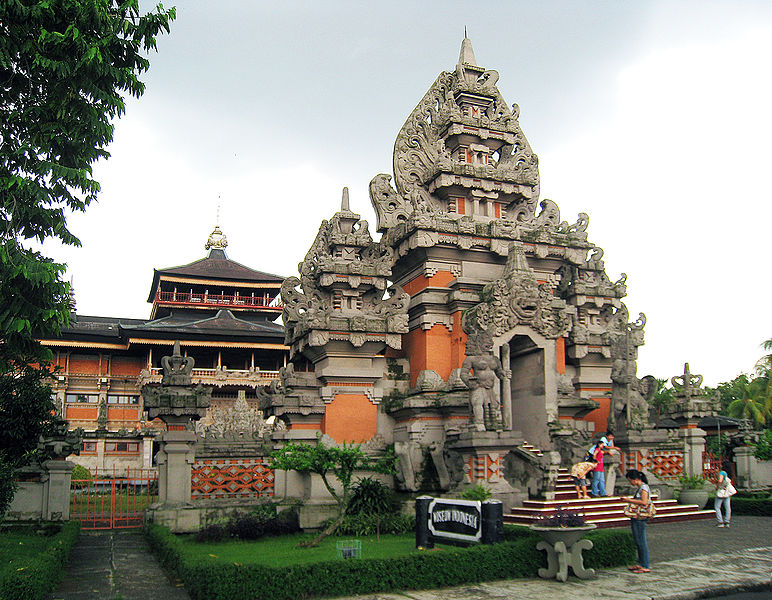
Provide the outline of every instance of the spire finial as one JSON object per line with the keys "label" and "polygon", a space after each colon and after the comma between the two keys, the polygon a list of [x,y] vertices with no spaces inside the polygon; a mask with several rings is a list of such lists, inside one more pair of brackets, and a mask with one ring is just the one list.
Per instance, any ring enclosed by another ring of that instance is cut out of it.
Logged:
{"label": "spire finial", "polygon": [[459,60],[460,65],[466,64],[474,66],[477,66],[476,60],[472,46],[471,40],[466,37],[466,27],[465,30],[465,36],[462,42]]}
{"label": "spire finial", "polygon": [[349,197],[349,192],[348,187],[344,187],[342,193],[341,212],[350,212]]}
{"label": "spire finial", "polygon": [[216,213],[216,224],[214,229],[208,238],[205,244],[205,249],[208,250],[211,248],[225,250],[228,244],[227,239],[219,227],[220,213],[220,195],[218,195],[218,201]]}
{"label": "spire finial", "polygon": [[467,31],[467,27],[465,25],[464,27],[464,39],[468,39]]}

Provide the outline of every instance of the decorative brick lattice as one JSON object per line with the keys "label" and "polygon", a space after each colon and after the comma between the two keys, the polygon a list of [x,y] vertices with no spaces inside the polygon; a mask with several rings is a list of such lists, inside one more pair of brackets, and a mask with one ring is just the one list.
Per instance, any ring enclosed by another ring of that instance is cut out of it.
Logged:
{"label": "decorative brick lattice", "polygon": [[247,498],[270,497],[274,496],[274,473],[265,459],[225,459],[197,460],[193,466],[191,477],[191,495],[193,499],[234,498]]}
{"label": "decorative brick lattice", "polygon": [[683,474],[683,452],[676,450],[674,451],[642,451],[631,452],[623,454],[623,461],[622,468],[624,472],[630,469],[645,470],[649,471],[661,479],[673,479],[677,478]]}
{"label": "decorative brick lattice", "polygon": [[484,482],[493,483],[500,481],[503,472],[502,461],[502,457],[497,454],[487,454],[480,456],[471,456],[468,460],[468,470],[469,480],[471,484]]}

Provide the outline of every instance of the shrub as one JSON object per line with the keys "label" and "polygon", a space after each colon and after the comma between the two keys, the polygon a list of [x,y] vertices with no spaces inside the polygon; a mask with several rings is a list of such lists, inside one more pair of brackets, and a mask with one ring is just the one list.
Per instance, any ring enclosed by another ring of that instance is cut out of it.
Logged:
{"label": "shrub", "polygon": [[742,515],[763,516],[772,517],[772,498],[747,498],[734,496],[731,500],[732,513],[736,515]]}
{"label": "shrub", "polygon": [[700,475],[694,475],[692,476],[680,476],[678,479],[682,489],[703,489],[707,481]]}
{"label": "shrub", "polygon": [[8,571],[0,571],[0,597],[4,600],[36,600],[53,590],[60,578],[63,568],[67,561],[71,551],[78,538],[80,530],[80,524],[75,521],[70,521],[61,527],[58,533],[50,538],[50,543],[47,548],[31,561],[27,566]]}
{"label": "shrub", "polygon": [[275,505],[269,504],[263,504],[255,506],[248,514],[240,513],[234,513],[227,522],[211,524],[201,528],[195,536],[196,541],[203,542],[210,541],[214,542],[233,537],[245,540],[252,540],[267,536],[274,536],[295,533],[300,531],[297,512],[290,508],[277,514]]}
{"label": "shrub", "polygon": [[[392,559],[365,559],[354,561],[328,561],[279,569],[256,564],[242,565],[223,561],[185,558],[182,552],[183,543],[165,528],[150,524],[146,530],[149,543],[165,567],[176,572],[185,583],[186,588],[194,600],[227,600],[245,598],[278,600],[327,596],[350,596],[356,594],[387,592],[396,590],[436,588],[516,577],[535,577],[539,568],[545,566],[545,554],[535,549],[540,536],[513,528],[509,533],[516,532],[513,540],[491,545],[480,545],[436,552],[423,552]],[[635,551],[629,530],[592,531],[588,537],[596,544],[594,548],[585,552],[585,565],[596,568],[621,565],[635,560]]]}
{"label": "shrub", "polygon": [[474,501],[483,501],[487,500],[492,496],[492,492],[487,488],[481,484],[478,484],[474,486],[466,489],[461,494],[462,499]]}
{"label": "shrub", "polygon": [[91,472],[86,468],[81,465],[76,464],[71,474],[71,480],[92,480]]}
{"label": "shrub", "polygon": [[759,441],[754,446],[754,457],[759,460],[772,460],[772,430],[766,429],[760,437]]}
{"label": "shrub", "polygon": [[352,494],[346,510],[346,515],[375,514],[383,514],[400,512],[400,503],[392,489],[380,481],[371,477],[366,477],[358,480],[352,487]]}
{"label": "shrub", "polygon": [[[395,514],[380,515],[369,514],[347,515],[337,530],[337,535],[352,536],[368,536],[380,534],[398,534],[407,533],[415,531],[415,515],[407,515]],[[322,529],[326,526],[335,519],[331,519],[322,523]]]}

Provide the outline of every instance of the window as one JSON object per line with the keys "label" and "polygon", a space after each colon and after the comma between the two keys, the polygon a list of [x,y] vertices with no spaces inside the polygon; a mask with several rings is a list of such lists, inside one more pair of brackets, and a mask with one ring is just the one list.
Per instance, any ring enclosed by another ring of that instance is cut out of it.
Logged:
{"label": "window", "polygon": [[99,398],[98,394],[66,394],[66,402],[69,403],[95,403],[95,404],[99,402]]}
{"label": "window", "polygon": [[138,396],[120,395],[108,395],[107,400],[108,404],[122,404],[136,405],[140,402]]}
{"label": "window", "polygon": [[91,441],[87,442],[83,441],[82,452],[85,453],[96,453],[97,451],[97,444],[95,441]]}
{"label": "window", "polygon": [[136,442],[105,442],[105,453],[139,453],[139,444]]}

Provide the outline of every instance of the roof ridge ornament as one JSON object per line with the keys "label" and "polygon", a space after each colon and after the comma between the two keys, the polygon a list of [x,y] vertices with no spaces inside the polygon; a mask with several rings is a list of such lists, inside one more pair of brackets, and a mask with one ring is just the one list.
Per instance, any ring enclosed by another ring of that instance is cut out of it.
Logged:
{"label": "roof ridge ornament", "polygon": [[226,237],[220,229],[217,224],[209,236],[205,245],[205,249],[208,250],[211,248],[224,250],[228,245]]}
{"label": "roof ridge ornament", "polygon": [[466,27],[465,28],[464,39],[463,39],[460,52],[458,64],[461,65],[465,64],[478,67],[471,41],[467,36]]}

